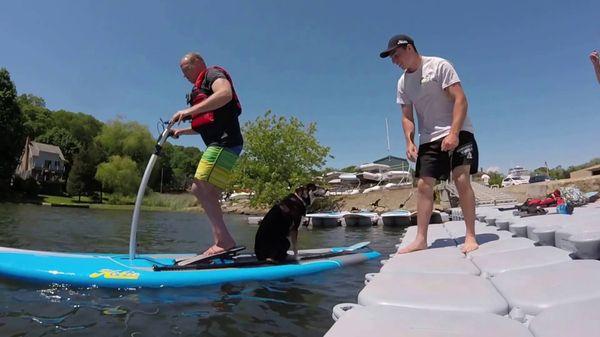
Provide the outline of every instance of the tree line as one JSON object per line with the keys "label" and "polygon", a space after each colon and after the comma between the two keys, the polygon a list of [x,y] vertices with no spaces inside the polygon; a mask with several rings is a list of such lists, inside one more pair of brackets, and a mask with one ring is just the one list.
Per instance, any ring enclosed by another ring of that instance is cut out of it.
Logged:
{"label": "tree line", "polygon": [[[33,185],[21,182],[13,175],[27,139],[59,146],[66,160],[66,172],[62,183],[68,195],[95,195],[100,191],[126,196],[135,195],[148,159],[154,149],[155,139],[147,127],[137,122],[117,119],[105,123],[85,113],[62,110],[53,111],[47,108],[44,98],[30,94],[18,94],[8,71],[2,67],[0,71],[0,121],[6,130],[0,133],[0,194],[9,195],[11,189]],[[242,130],[245,138],[244,151],[235,169],[233,180],[227,191],[249,190],[254,192],[252,199],[253,204],[268,204],[284,196],[298,185],[311,181],[323,168],[330,149],[316,141],[316,123],[306,124],[294,117],[288,118],[275,115],[268,111],[263,115],[243,125]],[[185,191],[191,182],[202,153],[198,148],[181,146],[166,142],[149,181],[149,188],[155,191],[178,192]]]}

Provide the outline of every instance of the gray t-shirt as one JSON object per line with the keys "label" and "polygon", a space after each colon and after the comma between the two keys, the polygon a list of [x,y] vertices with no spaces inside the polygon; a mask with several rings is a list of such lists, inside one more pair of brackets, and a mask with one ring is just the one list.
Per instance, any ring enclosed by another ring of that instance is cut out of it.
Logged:
{"label": "gray t-shirt", "polygon": [[[397,103],[403,105],[413,105],[417,114],[419,138],[419,145],[443,138],[449,134],[452,122],[454,102],[445,90],[450,85],[461,82],[454,68],[447,60],[437,57],[422,56],[422,66],[412,73],[405,72],[398,81],[397,96]],[[468,115],[464,121],[461,129],[473,133],[474,131]]]}

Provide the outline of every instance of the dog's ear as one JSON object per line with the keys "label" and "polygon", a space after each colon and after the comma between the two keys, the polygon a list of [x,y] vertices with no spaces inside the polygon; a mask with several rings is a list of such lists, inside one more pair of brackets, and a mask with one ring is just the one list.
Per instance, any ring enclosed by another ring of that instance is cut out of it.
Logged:
{"label": "dog's ear", "polygon": [[307,189],[303,186],[299,186],[299,187],[295,189],[295,193],[302,198],[305,198],[306,190]]}

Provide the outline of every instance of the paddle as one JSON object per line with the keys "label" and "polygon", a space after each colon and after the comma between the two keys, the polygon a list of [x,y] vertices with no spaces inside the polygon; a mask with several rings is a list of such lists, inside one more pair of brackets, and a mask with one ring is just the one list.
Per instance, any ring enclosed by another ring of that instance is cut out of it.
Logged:
{"label": "paddle", "polygon": [[331,251],[334,253],[349,252],[353,252],[359,249],[366,247],[370,244],[370,241],[366,241],[364,242],[360,242],[355,244],[351,246],[345,247],[332,248]]}

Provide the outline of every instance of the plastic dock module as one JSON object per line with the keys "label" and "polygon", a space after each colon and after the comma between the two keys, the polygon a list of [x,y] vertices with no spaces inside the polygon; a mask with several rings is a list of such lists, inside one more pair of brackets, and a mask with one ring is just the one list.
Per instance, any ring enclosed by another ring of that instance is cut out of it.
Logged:
{"label": "plastic dock module", "polygon": [[529,326],[530,331],[537,337],[553,337],[576,336],[598,336],[600,331],[600,298],[572,304],[562,305],[542,311],[539,315],[532,319]]}
{"label": "plastic dock module", "polygon": [[489,280],[478,276],[454,274],[405,273],[401,275],[380,273],[375,275],[358,296],[358,303],[362,305],[389,305],[423,309],[456,311],[465,312],[484,312],[504,315],[508,313],[508,304],[493,286]]}
{"label": "plastic dock module", "polygon": [[523,222],[514,222],[509,225],[509,231],[513,233],[516,237],[527,237],[527,224]]}
{"label": "plastic dock module", "polygon": [[363,337],[367,336],[386,337],[447,337],[451,336],[470,337],[534,337],[527,328],[514,320],[496,315],[484,313],[471,313],[427,310],[410,308],[383,306],[354,306],[348,311],[343,313],[339,319],[325,335],[325,337]]}
{"label": "plastic dock module", "polygon": [[458,247],[448,247],[446,248],[440,248],[430,249],[404,254],[400,254],[395,256],[385,263],[381,270],[382,273],[405,273],[409,272],[428,273],[479,275],[480,271],[473,263],[463,255]]}
{"label": "plastic dock module", "polygon": [[534,228],[530,231],[528,226],[528,237],[536,242],[540,245],[545,246],[555,246],[555,232],[561,227],[558,225],[545,225],[543,226],[539,226]]}
{"label": "plastic dock module", "polygon": [[509,238],[511,239],[499,240],[486,243],[480,245],[478,249],[468,253],[467,256],[470,258],[505,252],[535,247],[534,241],[526,238]]}
{"label": "plastic dock module", "polygon": [[540,267],[506,272],[489,279],[508,302],[511,308],[519,307],[526,315],[536,315],[546,309],[566,304],[581,302],[592,299],[600,299],[600,261],[592,260],[576,260]]}
{"label": "plastic dock module", "polygon": [[539,267],[569,261],[573,260],[569,257],[569,252],[553,247],[545,247],[536,247],[482,256],[473,257],[472,261],[483,273],[492,276],[509,271]]}
{"label": "plastic dock module", "polygon": [[583,259],[600,259],[600,230],[599,232],[585,233],[580,233],[572,235],[568,239],[573,245],[575,249],[575,254],[578,258]]}
{"label": "plastic dock module", "polygon": [[496,227],[500,230],[504,230],[508,231],[511,221],[507,219],[497,219],[496,222]]}
{"label": "plastic dock module", "polygon": [[573,242],[569,240],[572,235],[592,233],[600,232],[600,221],[594,219],[591,221],[586,219],[586,222],[578,222],[568,226],[565,226],[557,230],[555,234],[555,243],[556,247],[570,251],[576,253],[576,248],[573,243]]}
{"label": "plastic dock module", "polygon": [[[464,236],[466,232],[466,227],[464,221],[453,221],[444,224],[444,226],[449,235],[453,237],[457,237]],[[475,222],[475,233],[486,232],[493,230],[488,227],[481,223]]]}
{"label": "plastic dock module", "polygon": [[[433,248],[456,246],[456,243],[453,238],[451,238],[447,231],[441,225],[435,226],[431,225],[428,231],[427,240],[428,247]],[[416,227],[409,227],[409,228],[402,239],[400,245],[397,247],[402,248],[409,245],[413,241],[416,236]]]}
{"label": "plastic dock module", "polygon": [[[505,240],[513,238],[513,234],[506,231],[501,231],[491,230],[488,232],[476,232],[476,239],[479,244],[483,244],[499,240]],[[463,244],[465,240],[465,236],[455,238],[456,243],[459,245]]]}

